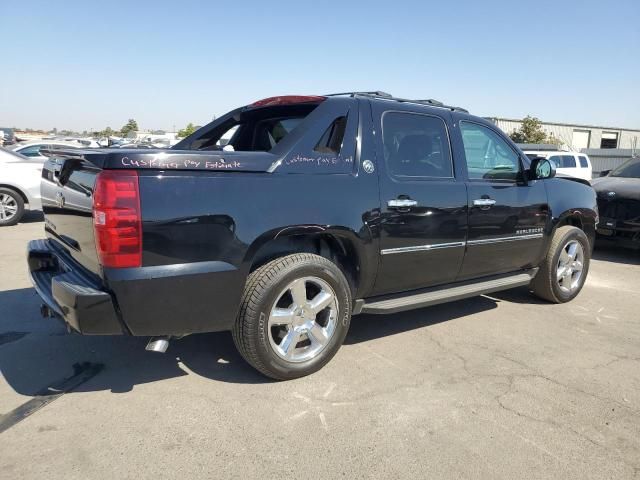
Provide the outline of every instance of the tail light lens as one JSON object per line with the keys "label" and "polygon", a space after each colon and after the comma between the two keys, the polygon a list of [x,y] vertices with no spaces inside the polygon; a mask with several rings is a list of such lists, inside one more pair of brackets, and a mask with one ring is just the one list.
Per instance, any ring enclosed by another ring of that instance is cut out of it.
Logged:
{"label": "tail light lens", "polygon": [[97,175],[94,191],[93,220],[97,252],[102,266],[120,268],[141,266],[142,260],[142,237],[139,186],[137,172],[132,170],[104,170]]}

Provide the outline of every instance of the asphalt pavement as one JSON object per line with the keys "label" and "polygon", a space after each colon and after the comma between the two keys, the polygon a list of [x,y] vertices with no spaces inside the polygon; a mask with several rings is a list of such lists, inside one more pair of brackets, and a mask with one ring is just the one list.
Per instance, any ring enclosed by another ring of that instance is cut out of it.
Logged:
{"label": "asphalt pavement", "polygon": [[146,339],[126,337],[86,337],[70,334],[56,321],[39,317],[39,300],[29,283],[24,254],[28,240],[43,237],[42,216],[32,213],[23,224],[0,229],[0,415],[0,420],[14,419],[0,436],[0,479],[54,479],[277,478],[594,479],[640,479],[640,254],[617,249],[596,249],[586,286],[578,298],[569,304],[551,305],[533,298],[525,288],[395,315],[354,317],[345,345],[325,368],[312,376],[289,382],[270,382],[250,368],[236,352],[229,333],[195,335],[173,343],[165,355],[144,351]]}

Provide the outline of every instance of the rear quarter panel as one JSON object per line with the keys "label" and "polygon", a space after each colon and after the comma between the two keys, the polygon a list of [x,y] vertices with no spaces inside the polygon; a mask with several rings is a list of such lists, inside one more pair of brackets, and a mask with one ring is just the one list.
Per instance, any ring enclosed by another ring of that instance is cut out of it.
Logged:
{"label": "rear quarter panel", "polygon": [[109,286],[114,292],[127,325],[134,335],[181,334],[229,329],[236,317],[245,283],[256,253],[269,242],[282,236],[299,235],[329,234],[349,239],[357,249],[362,278],[374,279],[377,266],[377,244],[366,222],[379,206],[377,176],[350,174],[299,174],[212,172],[141,172],[139,178],[143,224],[143,268],[105,270],[105,276]]}

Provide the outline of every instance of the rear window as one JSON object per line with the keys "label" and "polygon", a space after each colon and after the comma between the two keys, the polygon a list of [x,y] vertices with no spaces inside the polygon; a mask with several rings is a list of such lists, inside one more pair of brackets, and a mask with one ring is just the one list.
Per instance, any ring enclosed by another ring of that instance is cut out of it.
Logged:
{"label": "rear window", "polygon": [[583,156],[579,156],[580,164],[581,167],[584,168],[588,168],[589,166],[588,162],[587,157]]}
{"label": "rear window", "polygon": [[198,150],[221,150],[246,151],[270,151],[297,128],[306,117],[310,113],[318,106],[314,104],[303,104],[251,109],[239,112],[226,121],[211,128],[204,127],[190,143],[188,148]]}

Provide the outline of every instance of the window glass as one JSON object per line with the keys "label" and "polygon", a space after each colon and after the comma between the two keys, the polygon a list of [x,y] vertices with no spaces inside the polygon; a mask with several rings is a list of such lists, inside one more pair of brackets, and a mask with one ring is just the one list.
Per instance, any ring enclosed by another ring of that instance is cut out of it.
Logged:
{"label": "window glass", "polygon": [[460,125],[465,152],[468,174],[470,179],[502,180],[516,180],[520,170],[519,158],[515,151],[494,131],[481,125],[462,121]]}
{"label": "window glass", "polygon": [[640,157],[636,157],[626,162],[622,165],[615,169],[610,173],[610,176],[615,177],[640,178]]}
{"label": "window glass", "polygon": [[548,157],[549,160],[554,162],[556,166],[556,168],[560,168],[562,163],[561,156],[555,155]]}
{"label": "window glass", "polygon": [[221,136],[216,143],[216,146],[223,147],[230,143],[239,127],[239,125],[235,125],[230,128],[224,133]]}
{"label": "window glass", "polygon": [[557,168],[575,168],[577,164],[574,155],[555,155],[548,158],[556,163]]}
{"label": "window glass", "polygon": [[347,116],[342,116],[335,120],[327,129],[313,150],[320,153],[339,155],[341,149],[347,124]]}
{"label": "window glass", "polygon": [[445,122],[439,117],[411,113],[389,112],[383,115],[383,140],[385,161],[391,175],[402,177],[420,177],[453,178],[453,168]]}
{"label": "window glass", "polygon": [[180,148],[199,150],[220,150],[224,148],[239,151],[270,151],[302,123],[307,115],[317,107],[317,105],[306,104],[251,109],[243,111],[221,122],[217,120],[206,126],[199,129],[197,133],[189,137],[188,141],[183,141],[178,144]]}
{"label": "window glass", "polygon": [[577,165],[575,157],[572,155],[563,155],[562,158],[562,168],[576,168]]}
{"label": "window glass", "polygon": [[302,122],[303,118],[301,117],[296,117],[290,118],[271,119],[260,122],[256,128],[256,150],[270,150],[274,147],[289,133]]}
{"label": "window glass", "polygon": [[35,157],[40,156],[40,149],[44,146],[42,145],[31,145],[33,146],[26,147],[20,150],[18,153],[28,157]]}
{"label": "window glass", "polygon": [[580,164],[582,168],[588,168],[588,161],[586,157],[584,156],[579,156]]}
{"label": "window glass", "polygon": [[601,143],[600,148],[617,148],[618,138],[618,134],[615,132],[603,132],[601,138]]}

